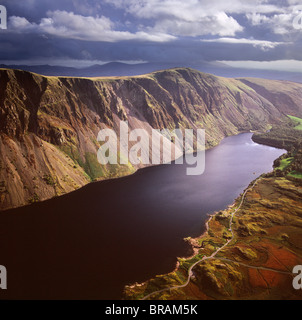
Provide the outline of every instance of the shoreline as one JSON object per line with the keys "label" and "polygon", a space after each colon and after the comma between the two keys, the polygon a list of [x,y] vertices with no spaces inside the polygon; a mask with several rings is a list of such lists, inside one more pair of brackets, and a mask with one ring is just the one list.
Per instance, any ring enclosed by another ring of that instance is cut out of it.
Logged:
{"label": "shoreline", "polygon": [[[301,223],[298,227],[301,215],[301,204],[302,182],[295,183],[283,176],[276,176],[268,172],[255,179],[235,201],[234,205],[225,210],[211,223],[209,218],[210,229],[214,234],[203,234],[199,239],[204,237],[199,243],[202,247],[195,259],[182,261],[177,272],[159,275],[151,279],[141,288],[137,287],[132,289],[125,287],[124,298],[132,300],[170,300],[187,299],[191,300],[233,299],[238,300],[271,299],[276,300],[301,299],[301,294],[292,289],[293,267],[302,263],[301,229]],[[260,215],[262,223],[255,225],[255,211]],[[230,231],[230,236],[224,237],[224,230]],[[288,219],[289,223],[284,223],[284,219]],[[259,274],[262,280],[259,283]],[[208,241],[212,239],[214,244]],[[280,205],[283,209],[280,212]]]}
{"label": "shoreline", "polygon": [[[169,165],[167,164],[161,163],[163,164],[152,164],[146,165],[140,168],[135,169],[134,172],[119,176],[112,177],[106,178],[99,178],[99,180],[87,182],[88,183],[78,188],[60,195],[51,197],[34,203],[27,203],[23,205],[19,206],[9,207],[11,208],[0,209],[0,215],[8,212],[12,210],[28,207],[37,204],[52,200],[53,199],[67,195],[71,194],[89,186],[95,183],[99,183],[107,181],[113,181],[119,179],[127,178],[132,176],[133,175],[141,173],[143,170],[147,170],[151,168],[160,166]],[[206,146],[205,151],[210,150],[219,146],[223,140],[227,138],[232,136],[236,136],[245,133],[251,133],[253,134],[257,131],[248,130],[250,131],[241,131],[236,134],[232,135],[225,136],[215,145],[211,147],[207,147]],[[178,159],[174,159],[171,163],[175,162]],[[196,153],[197,152],[193,152],[192,154]],[[201,150],[197,151],[198,152]]]}
{"label": "shoreline", "polygon": [[[198,255],[199,251],[202,247],[198,246],[197,248],[197,241],[208,235],[209,228],[209,224],[213,217],[215,217],[219,212],[220,211],[216,211],[210,214],[207,214],[209,218],[206,220],[205,225],[205,230],[201,235],[194,238],[188,237],[191,239],[187,240],[185,240],[189,238],[184,238],[183,241],[188,243],[190,246],[193,252],[193,254],[188,256],[178,257],[177,256],[177,260],[175,268],[171,271],[165,274],[156,275],[156,276],[167,275],[178,271],[180,263],[179,262],[180,259],[188,260],[192,259]],[[241,195],[238,196],[238,197],[234,199],[233,203],[229,205],[225,208],[220,210],[221,211],[227,211],[231,210],[235,207],[236,203],[237,200],[240,199]],[[249,185],[244,189],[242,194],[247,191],[252,183],[256,181],[259,181],[261,177],[261,175],[249,183]],[[146,282],[150,280],[151,279],[149,279],[144,282],[135,284],[138,286],[143,286]],[[132,285],[126,285],[125,287],[129,286],[130,288],[134,285],[130,284]]]}
{"label": "shoreline", "polygon": [[[215,212],[206,214],[210,217],[206,220],[205,225],[205,230],[201,235],[194,238],[189,237],[191,238],[189,240],[185,240],[189,238],[184,238],[183,240],[188,243],[189,243],[193,252],[193,254],[187,257],[177,257],[177,259],[184,259],[188,260],[194,258],[198,253],[199,248],[196,245],[196,241],[208,235],[209,228],[209,224],[213,217],[215,217],[219,212],[220,211],[227,211],[231,210],[235,207],[236,203],[236,202],[241,196],[240,194],[238,197],[233,200],[232,204],[229,205],[225,208]],[[247,187],[243,190],[242,194],[244,194],[249,187],[253,182],[261,180],[260,179],[262,174],[270,173],[274,171],[272,169],[272,171],[264,173],[263,173],[255,179],[251,181]],[[261,143],[256,142],[251,138],[254,143],[261,145],[267,146],[278,149],[281,149],[285,151],[286,154],[287,150],[284,149],[271,146]],[[177,266],[172,272],[178,271],[178,267]],[[250,132],[254,134],[253,135],[257,132],[256,131],[254,132]],[[177,261],[177,265],[179,265],[179,261]]]}
{"label": "shoreline", "polygon": [[[234,233],[232,227],[234,215],[240,210],[247,193],[249,190],[254,188],[254,187],[261,178],[261,175],[254,180],[253,180],[239,197],[235,199],[235,203],[239,198],[239,206],[231,213],[233,207],[235,207],[235,204],[227,207],[228,208],[223,211],[227,210],[231,217],[229,224],[230,230],[232,234],[232,238],[227,240],[224,244],[213,252],[210,256],[204,256],[199,260],[191,265],[188,271],[187,281],[184,284],[171,287],[164,288],[157,291],[152,292],[138,300],[145,300],[153,295],[163,292],[186,287],[190,282],[191,278],[193,275],[193,268],[198,264],[206,260],[214,258],[217,254],[229,244],[234,238]],[[194,241],[201,239],[206,236],[209,229],[207,229],[207,232],[205,232],[199,237],[192,239]],[[208,228],[209,223],[213,216],[217,215],[217,212],[211,216],[206,223]],[[186,258],[186,260],[191,259],[198,255],[198,253],[191,258]],[[177,269],[171,273],[177,272],[179,268],[175,268]],[[143,283],[141,286],[145,284]],[[241,202],[240,200],[241,197]]]}
{"label": "shoreline", "polygon": [[[193,253],[190,255],[181,257],[177,257],[177,261],[174,269],[167,273],[163,274],[158,274],[154,277],[168,275],[174,273],[178,271],[180,266],[180,260],[190,260],[196,257],[199,253],[199,250],[203,248],[198,244],[198,240],[199,240],[209,235],[208,233],[210,228],[209,225],[212,219],[221,211],[228,211],[228,216],[232,216],[231,212],[236,206],[236,202],[239,201],[241,197],[247,193],[250,188],[262,179],[262,175],[273,172],[274,168],[273,170],[261,174],[249,183],[247,187],[243,190],[241,194],[233,200],[233,202],[221,210],[210,213],[207,214],[208,218],[205,222],[205,231],[200,235],[194,238],[189,237],[182,240],[187,243],[188,243]],[[141,283],[135,283],[124,286],[124,290],[126,287],[133,288],[136,286],[140,287],[144,285],[153,278],[151,278]],[[267,146],[266,144],[260,143],[255,142],[251,136],[251,140],[256,144]],[[251,133],[255,134],[255,132],[242,132],[238,134],[245,133]],[[223,247],[228,244],[228,240],[223,246]],[[280,148],[273,147],[273,148],[280,149]],[[222,139],[217,146],[221,143]],[[285,153],[287,152],[284,148]],[[268,146],[271,147],[273,146]]]}

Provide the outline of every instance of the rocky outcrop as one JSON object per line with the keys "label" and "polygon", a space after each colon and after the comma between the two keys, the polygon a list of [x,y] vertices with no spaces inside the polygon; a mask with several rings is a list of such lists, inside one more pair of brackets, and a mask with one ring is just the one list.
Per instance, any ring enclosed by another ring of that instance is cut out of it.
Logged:
{"label": "rocky outcrop", "polygon": [[297,116],[302,115],[302,85],[289,82],[249,79],[227,79],[206,74],[190,69],[172,69],[135,77],[107,78],[79,78],[45,77],[24,71],[0,69],[0,209],[5,209],[51,198],[76,189],[95,179],[104,179],[129,174],[141,166],[124,165],[116,166],[102,166],[97,162],[96,153],[99,147],[97,140],[98,131],[106,126],[118,131],[120,120],[128,121],[130,129],[142,128],[150,132],[152,128],[160,129],[167,128],[205,128],[207,147],[213,146],[226,136],[249,130],[264,130],[272,123],[278,123],[285,113]]}

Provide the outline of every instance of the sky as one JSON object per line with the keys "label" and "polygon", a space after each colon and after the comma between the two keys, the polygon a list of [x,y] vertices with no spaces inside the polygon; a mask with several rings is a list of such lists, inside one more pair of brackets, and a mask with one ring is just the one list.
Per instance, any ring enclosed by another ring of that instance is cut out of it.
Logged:
{"label": "sky", "polygon": [[302,72],[302,0],[231,0],[116,0],[0,0],[0,4],[7,8],[7,29],[0,29],[0,63],[9,64],[25,64],[32,65],[43,64],[81,67],[115,61],[130,63],[146,62],[157,63],[173,63],[178,66],[208,62],[222,62],[230,66],[295,71]]}

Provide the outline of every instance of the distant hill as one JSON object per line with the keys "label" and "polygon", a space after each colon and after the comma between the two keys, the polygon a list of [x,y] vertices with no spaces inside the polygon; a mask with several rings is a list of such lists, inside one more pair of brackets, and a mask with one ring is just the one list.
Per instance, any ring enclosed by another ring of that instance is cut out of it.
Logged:
{"label": "distant hill", "polygon": [[117,62],[111,62],[103,65],[95,65],[83,68],[64,67],[60,66],[40,65],[35,66],[19,65],[0,65],[0,68],[17,69],[36,73],[47,76],[58,76],[81,77],[97,77],[120,76],[130,76],[141,75],[157,71],[178,67],[188,67],[202,72],[209,73],[219,76],[232,78],[241,77],[252,77],[276,80],[285,80],[302,83],[302,73],[296,72],[288,72],[264,70],[232,68],[222,63],[204,62],[197,65],[196,64],[176,65],[172,63],[149,63],[129,64]]}

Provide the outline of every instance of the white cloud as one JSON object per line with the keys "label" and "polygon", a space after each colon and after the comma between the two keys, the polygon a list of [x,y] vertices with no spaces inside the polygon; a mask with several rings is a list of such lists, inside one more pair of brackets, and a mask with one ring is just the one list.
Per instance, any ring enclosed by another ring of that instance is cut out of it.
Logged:
{"label": "white cloud", "polygon": [[19,17],[13,16],[9,18],[9,29],[12,28],[14,30],[23,30],[30,29],[32,26],[30,22],[25,18],[23,17]]}
{"label": "white cloud", "polygon": [[56,10],[58,11],[51,11],[47,12],[47,17],[41,19],[40,24],[32,23],[22,17],[13,16],[9,18],[9,30],[13,31],[28,32],[36,32],[59,36],[60,37],[91,41],[102,41],[111,42],[127,40],[140,40],[158,42],[164,42],[173,40],[175,37],[171,35],[159,32],[148,32],[140,31],[133,33],[126,31],[119,31],[114,29],[115,25],[109,18],[103,16],[99,17],[83,16],[75,14],[71,12],[62,11]]}
{"label": "white cloud", "polygon": [[301,72],[302,74],[302,61],[294,60],[278,60],[274,61],[218,61],[220,62],[236,68],[256,69],[273,70],[281,71],[294,72]]}
{"label": "white cloud", "polygon": [[176,36],[189,36],[193,37],[205,35],[234,36],[238,31],[243,31],[243,27],[241,27],[237,21],[232,17],[227,16],[225,12],[220,12],[214,15],[202,17],[195,21],[191,21],[176,19],[177,20],[165,19],[161,20],[157,22],[154,27],[149,29],[158,32],[167,33]]}
{"label": "white cloud", "polygon": [[[159,31],[177,36],[198,36],[207,34],[225,36],[233,36],[238,32],[243,31],[243,27],[228,13],[233,11],[229,9],[233,6],[233,0],[231,3],[224,0],[209,1],[185,0],[187,1],[179,0],[143,0],[139,1],[135,0],[104,0],[124,10],[131,15],[141,19],[151,19],[153,23],[153,27],[148,30]],[[240,1],[235,1],[238,7],[243,8],[242,2],[239,6]],[[249,0],[246,2],[252,2]]]}
{"label": "white cloud", "polygon": [[[14,16],[9,17],[9,30],[17,32],[33,32],[80,40],[114,42],[131,40],[157,42],[166,42],[174,40],[180,37],[201,37],[207,35],[223,37],[215,42],[250,44],[265,51],[273,48],[280,44],[279,42],[264,41],[249,39],[244,39],[244,28],[235,18],[234,14],[246,14],[249,26],[266,26],[275,34],[287,36],[296,31],[293,27],[293,21],[298,12],[300,0],[288,0],[288,5],[272,5],[270,0],[235,0],[231,1],[221,0],[131,0],[102,0],[114,6],[123,10],[127,20],[122,28],[110,18],[103,16],[88,16],[60,10],[46,12],[46,17],[42,18],[39,23],[29,22],[26,18]],[[92,8],[88,6],[82,9],[83,14],[92,14]],[[136,26],[136,30],[129,32],[129,26]],[[72,0],[79,5],[81,0]],[[83,7],[87,2],[83,0]],[[232,41],[235,37],[239,38]]]}
{"label": "white cloud", "polygon": [[274,34],[284,35],[289,32],[294,32],[295,30],[292,23],[297,13],[301,0],[275,1],[275,4],[268,0],[234,0],[230,1],[222,0],[215,0],[211,1],[207,0],[139,0],[103,0],[105,1],[127,12],[127,13],[140,19],[150,19],[154,26],[151,30],[159,30],[178,36],[197,36],[206,34],[224,36],[235,36],[238,32],[242,32],[243,28],[234,17],[235,14],[245,14],[251,26],[259,26],[266,25]]}
{"label": "white cloud", "polygon": [[195,21],[202,17],[215,15],[219,12],[232,13],[238,13],[257,12],[261,13],[284,12],[280,6],[268,4],[268,0],[231,0],[233,1],[219,0],[212,1],[206,0],[142,0],[139,1],[135,0],[104,0],[107,2],[125,10],[133,15],[143,18],[158,18],[164,16],[171,16],[190,21]]}
{"label": "white cloud", "polygon": [[250,22],[252,26],[260,26],[269,28],[273,33],[281,35],[288,35],[296,31],[293,25],[294,20],[298,15],[302,17],[302,5],[294,5],[302,2],[287,0],[291,5],[287,7],[283,7],[282,12],[276,13],[269,15],[257,13],[255,12],[251,13],[247,13],[246,16]]}
{"label": "white cloud", "polygon": [[253,26],[256,26],[269,21],[269,18],[265,15],[258,13],[254,12],[252,13],[247,13],[246,16]]}
{"label": "white cloud", "polygon": [[277,46],[284,44],[283,42],[273,42],[269,41],[252,39],[238,38],[232,38],[226,37],[224,38],[213,39],[207,40],[201,40],[204,42],[222,43],[231,44],[244,44],[251,45],[254,47],[259,48],[264,51],[269,51],[267,50],[273,49]]}

